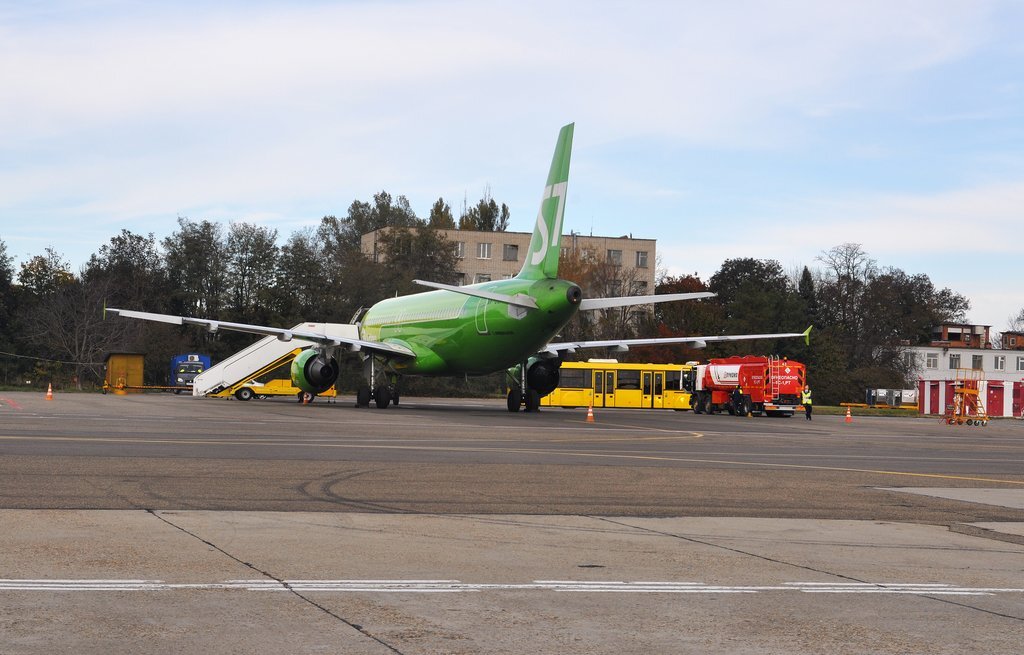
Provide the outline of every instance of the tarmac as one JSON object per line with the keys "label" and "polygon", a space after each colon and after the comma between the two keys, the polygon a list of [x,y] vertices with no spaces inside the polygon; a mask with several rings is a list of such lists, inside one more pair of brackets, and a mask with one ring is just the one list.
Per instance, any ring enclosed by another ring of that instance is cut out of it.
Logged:
{"label": "tarmac", "polygon": [[676,653],[695,652],[766,653],[876,652],[883,653],[1017,653],[1024,642],[1024,546],[957,533],[943,527],[880,522],[695,518],[660,519],[540,516],[424,516],[266,512],[14,510],[0,512],[0,630],[3,653],[170,653],[193,652],[256,653]]}

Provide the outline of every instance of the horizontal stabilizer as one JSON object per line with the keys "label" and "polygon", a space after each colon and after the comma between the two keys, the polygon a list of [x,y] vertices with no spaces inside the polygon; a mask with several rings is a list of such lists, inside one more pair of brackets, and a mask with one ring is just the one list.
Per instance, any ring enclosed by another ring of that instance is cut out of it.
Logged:
{"label": "horizontal stabilizer", "polygon": [[420,280],[413,280],[413,282],[419,285],[436,289],[449,291],[466,295],[504,303],[514,306],[529,309],[537,309],[538,306],[534,298],[523,294],[518,294],[514,296],[486,291],[471,287],[463,287],[439,283]]}
{"label": "horizontal stabilizer", "polygon": [[654,295],[582,299],[580,306],[581,311],[604,309],[608,308],[687,300],[707,298],[716,296],[716,293],[704,292],[696,292],[692,293],[662,294]]}

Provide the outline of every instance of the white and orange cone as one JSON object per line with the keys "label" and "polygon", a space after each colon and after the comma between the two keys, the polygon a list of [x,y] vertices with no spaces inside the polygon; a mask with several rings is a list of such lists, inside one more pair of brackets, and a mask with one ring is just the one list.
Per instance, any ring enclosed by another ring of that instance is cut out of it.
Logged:
{"label": "white and orange cone", "polygon": [[847,408],[846,415],[844,421],[847,423],[852,423],[852,420],[851,409],[848,405]]}
{"label": "white and orange cone", "polygon": [[53,398],[52,383],[49,383],[45,398],[47,400],[53,400]]}
{"label": "white and orange cone", "polygon": [[589,404],[586,418],[586,422],[591,423],[595,422],[592,403],[590,406]]}

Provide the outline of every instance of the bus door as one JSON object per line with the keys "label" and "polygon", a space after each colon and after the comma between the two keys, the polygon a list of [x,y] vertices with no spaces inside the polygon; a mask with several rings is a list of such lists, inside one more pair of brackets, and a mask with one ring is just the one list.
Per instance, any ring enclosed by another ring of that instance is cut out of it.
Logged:
{"label": "bus door", "polygon": [[664,408],[664,381],[665,375],[663,371],[646,371],[642,373],[642,386],[643,392],[642,403],[642,407],[649,408]]}
{"label": "bus door", "polygon": [[595,407],[615,407],[615,396],[616,380],[614,371],[593,370],[593,384],[594,398],[593,402]]}

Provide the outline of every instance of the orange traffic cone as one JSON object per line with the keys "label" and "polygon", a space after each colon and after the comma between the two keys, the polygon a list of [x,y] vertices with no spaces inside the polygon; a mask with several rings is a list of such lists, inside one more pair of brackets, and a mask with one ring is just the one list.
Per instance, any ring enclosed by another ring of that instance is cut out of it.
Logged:
{"label": "orange traffic cone", "polygon": [[848,405],[847,409],[846,414],[844,421],[847,423],[852,423],[851,409]]}
{"label": "orange traffic cone", "polygon": [[591,423],[595,422],[592,404],[588,406],[588,410],[586,418],[586,422]]}
{"label": "orange traffic cone", "polygon": [[51,384],[48,384],[48,389],[46,393],[45,399],[48,400],[53,400],[52,382]]}

